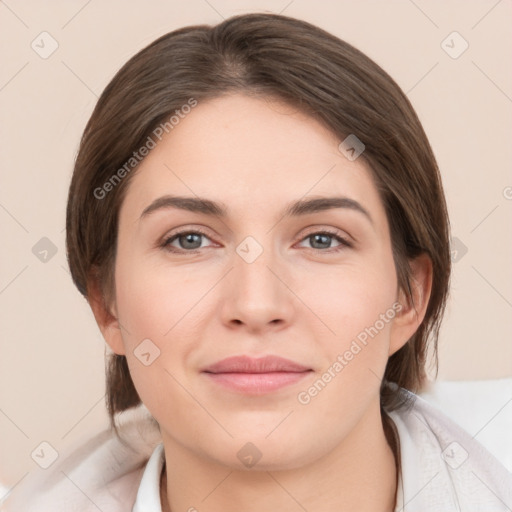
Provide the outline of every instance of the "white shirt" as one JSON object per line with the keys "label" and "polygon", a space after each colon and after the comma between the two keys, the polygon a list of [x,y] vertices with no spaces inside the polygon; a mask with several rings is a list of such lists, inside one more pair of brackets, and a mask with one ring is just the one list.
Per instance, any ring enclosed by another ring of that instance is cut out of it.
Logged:
{"label": "white shirt", "polygon": [[[402,389],[408,398],[410,405],[389,413],[397,428],[400,441],[402,473],[398,483],[396,512],[512,512],[512,476],[499,462],[465,431],[423,399]],[[158,426],[145,407],[141,406],[125,413],[121,430],[130,445],[124,446],[110,434],[110,438],[98,436],[79,453],[75,453],[53,470],[51,479],[32,479],[32,484],[23,482],[16,487],[0,510],[4,512],[97,512],[98,508],[103,512],[162,512],[159,484],[165,457]]]}

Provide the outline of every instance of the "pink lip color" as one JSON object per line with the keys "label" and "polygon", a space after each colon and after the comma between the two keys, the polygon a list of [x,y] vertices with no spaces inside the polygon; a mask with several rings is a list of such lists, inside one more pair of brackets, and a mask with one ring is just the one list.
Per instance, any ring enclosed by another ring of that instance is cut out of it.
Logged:
{"label": "pink lip color", "polygon": [[204,369],[203,373],[215,382],[231,390],[248,394],[265,394],[297,382],[310,373],[311,369],[287,359],[275,356],[268,356],[256,359],[246,356],[235,356],[220,361]]}

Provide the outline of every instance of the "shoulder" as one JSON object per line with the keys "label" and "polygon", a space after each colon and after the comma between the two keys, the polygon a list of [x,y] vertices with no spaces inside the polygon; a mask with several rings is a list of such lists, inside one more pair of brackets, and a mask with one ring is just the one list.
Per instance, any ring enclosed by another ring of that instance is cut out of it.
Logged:
{"label": "shoulder", "polygon": [[33,471],[14,487],[0,507],[1,512],[48,512],[95,511],[99,509],[103,512],[126,512],[131,511],[146,464],[155,447],[162,440],[156,422],[143,405],[121,413],[118,417],[120,438],[111,429],[103,431],[66,454],[46,470]]}
{"label": "shoulder", "polygon": [[437,510],[450,511],[480,511],[491,512],[506,511],[512,509],[512,476],[499,461],[468,433],[439,410],[420,397],[400,388],[405,404],[389,414],[397,428],[400,444],[402,472],[399,491],[403,500],[402,507],[404,511],[419,511],[424,512]]}

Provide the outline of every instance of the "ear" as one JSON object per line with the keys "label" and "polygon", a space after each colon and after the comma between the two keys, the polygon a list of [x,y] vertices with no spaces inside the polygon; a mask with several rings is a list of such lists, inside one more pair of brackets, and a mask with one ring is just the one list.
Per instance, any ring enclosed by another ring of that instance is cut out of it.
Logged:
{"label": "ear", "polygon": [[115,301],[108,305],[106,299],[102,292],[97,272],[94,272],[89,281],[87,289],[88,294],[87,298],[103,337],[114,353],[121,355],[125,355],[124,344],[122,338],[121,331],[117,316]]}
{"label": "ear", "polygon": [[410,280],[412,296],[412,302],[403,289],[400,289],[398,295],[398,301],[402,307],[395,317],[392,325],[389,352],[390,356],[404,346],[417,330],[424,318],[431,294],[433,273],[431,258],[425,253],[424,253],[409,261],[411,272]]}

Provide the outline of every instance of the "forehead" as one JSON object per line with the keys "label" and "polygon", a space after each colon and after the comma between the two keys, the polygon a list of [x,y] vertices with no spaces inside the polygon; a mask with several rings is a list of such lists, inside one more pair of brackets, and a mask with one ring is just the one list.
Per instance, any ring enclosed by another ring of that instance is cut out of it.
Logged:
{"label": "forehead", "polygon": [[273,98],[255,98],[240,94],[233,94],[200,103],[181,119],[162,139],[142,162],[132,178],[123,207],[141,213],[148,204],[160,196],[170,194],[206,197],[225,204],[234,215],[257,215],[306,196],[324,196],[343,195],[363,203],[378,217],[384,213],[367,164],[362,158],[350,162],[338,148],[341,140],[318,121],[289,105]]}

